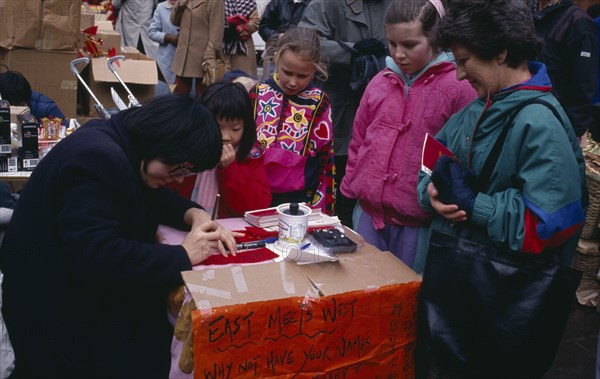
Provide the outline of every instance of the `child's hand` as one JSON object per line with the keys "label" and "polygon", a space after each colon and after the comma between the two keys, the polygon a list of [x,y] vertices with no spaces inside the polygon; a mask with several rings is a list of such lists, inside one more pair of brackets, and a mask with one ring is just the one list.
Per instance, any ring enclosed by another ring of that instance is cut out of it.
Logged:
{"label": "child's hand", "polygon": [[218,165],[218,168],[223,169],[227,167],[228,165],[232,163],[235,158],[236,154],[234,147],[230,144],[224,144],[222,150],[222,155],[220,161]]}

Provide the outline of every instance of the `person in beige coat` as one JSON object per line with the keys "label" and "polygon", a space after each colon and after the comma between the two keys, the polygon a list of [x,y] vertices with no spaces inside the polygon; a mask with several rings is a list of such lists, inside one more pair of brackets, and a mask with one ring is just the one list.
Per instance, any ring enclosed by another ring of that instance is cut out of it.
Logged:
{"label": "person in beige coat", "polygon": [[189,93],[192,86],[192,80],[196,79],[195,91],[198,96],[205,87],[201,82],[204,75],[204,70],[207,66],[212,68],[216,67],[216,55],[223,39],[225,19],[223,0],[177,0],[171,14],[171,22],[176,26],[180,26],[179,39],[172,66],[172,70],[176,76],[174,93]]}
{"label": "person in beige coat", "polygon": [[252,34],[258,31],[260,20],[257,9],[257,4],[256,0],[224,0],[224,5],[226,22],[223,42],[221,48],[224,58],[232,70],[241,70],[253,77],[257,77],[257,72],[256,53],[254,43],[252,39]]}

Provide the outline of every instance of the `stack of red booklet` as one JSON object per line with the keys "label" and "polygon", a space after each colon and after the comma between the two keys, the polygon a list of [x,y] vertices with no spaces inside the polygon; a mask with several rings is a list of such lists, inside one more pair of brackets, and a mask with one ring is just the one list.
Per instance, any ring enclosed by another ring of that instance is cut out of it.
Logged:
{"label": "stack of red booklet", "polygon": [[[250,224],[254,226],[261,227],[269,227],[278,225],[278,216],[277,207],[270,208],[262,209],[250,211],[245,212],[244,219]],[[312,210],[309,216],[309,225],[313,221],[318,220],[322,218],[321,210],[317,209],[311,208]]]}

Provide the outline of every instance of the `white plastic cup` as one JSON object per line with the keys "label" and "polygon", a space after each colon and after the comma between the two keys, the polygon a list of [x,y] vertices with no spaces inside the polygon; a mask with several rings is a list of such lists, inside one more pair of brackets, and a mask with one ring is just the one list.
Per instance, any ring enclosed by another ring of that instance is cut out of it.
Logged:
{"label": "white plastic cup", "polygon": [[302,204],[298,204],[298,211],[296,215],[290,214],[290,203],[286,203],[278,206],[277,209],[279,220],[278,224],[279,226],[279,235],[278,240],[280,244],[286,244],[299,245],[305,242],[308,224],[309,215],[311,214],[311,209],[307,206]]}

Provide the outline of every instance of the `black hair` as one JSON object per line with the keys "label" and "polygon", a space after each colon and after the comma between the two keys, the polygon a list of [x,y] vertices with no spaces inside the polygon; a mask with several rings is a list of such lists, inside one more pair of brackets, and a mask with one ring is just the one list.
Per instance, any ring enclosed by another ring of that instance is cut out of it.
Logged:
{"label": "black hair", "polygon": [[28,104],[32,96],[32,90],[30,84],[24,76],[19,71],[7,71],[0,74],[0,94],[4,100],[6,100],[12,105]]}
{"label": "black hair", "polygon": [[256,128],[251,104],[248,93],[242,84],[222,81],[210,85],[201,93],[201,100],[211,113],[215,119],[220,118],[228,120],[233,120],[242,119],[243,123],[243,131],[240,143],[237,152],[236,157],[239,163],[247,157],[252,147],[256,141]]}
{"label": "black hair", "polygon": [[189,95],[171,94],[154,98],[140,107],[129,108],[119,113],[117,117],[121,117],[137,156],[146,163],[153,159],[158,159],[167,164],[176,164],[188,162],[192,165],[192,171],[197,172],[214,168],[220,160],[222,151],[222,141],[220,131],[209,111],[201,104],[200,100]]}
{"label": "black hair", "polygon": [[435,28],[441,17],[433,4],[428,0],[404,0],[402,1],[393,1],[388,7],[385,14],[384,21],[384,25],[391,25],[399,23],[409,23],[417,20],[421,22],[422,26],[422,32],[435,52],[437,49],[435,35]]}
{"label": "black hair", "polygon": [[593,4],[589,6],[587,10],[587,14],[593,19],[600,17],[600,4]]}
{"label": "black hair", "polygon": [[534,28],[532,14],[523,0],[453,0],[437,28],[436,37],[439,46],[443,49],[447,49],[454,45],[461,45],[484,60],[492,60],[505,50],[507,51],[506,61],[509,67],[515,68],[524,62],[535,58],[541,50],[543,42],[537,35]]}

